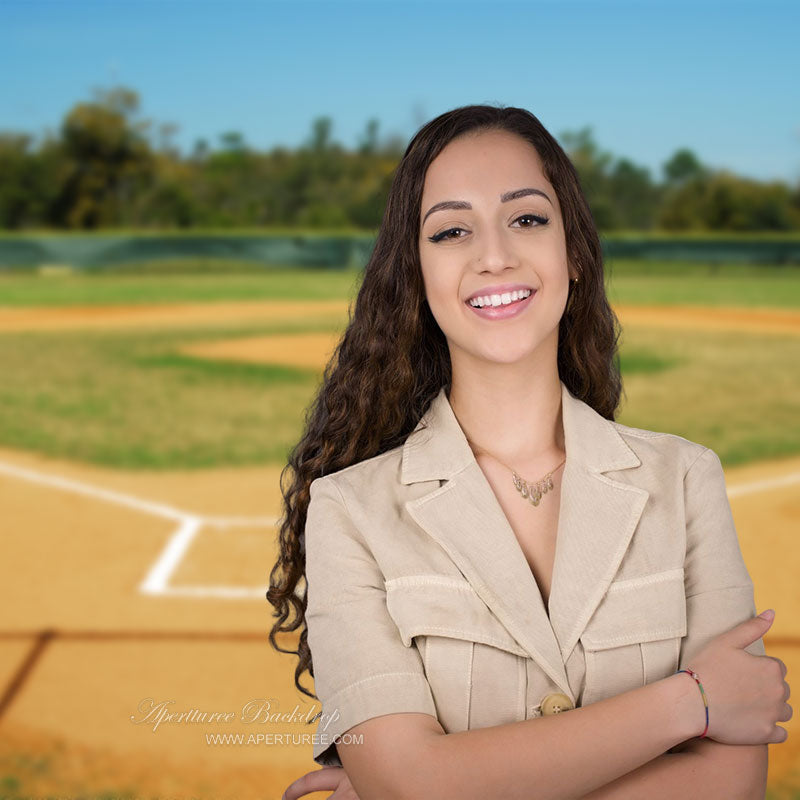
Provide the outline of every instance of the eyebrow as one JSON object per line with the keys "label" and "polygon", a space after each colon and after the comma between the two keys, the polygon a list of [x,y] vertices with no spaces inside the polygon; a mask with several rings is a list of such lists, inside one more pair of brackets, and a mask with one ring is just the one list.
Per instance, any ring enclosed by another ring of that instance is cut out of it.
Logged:
{"label": "eyebrow", "polygon": [[[506,192],[500,196],[500,201],[504,203],[526,196],[533,195],[541,195],[553,205],[548,195],[539,189],[529,187]],[[443,201],[434,205],[428,210],[423,219],[423,224],[431,214],[437,211],[450,209],[455,210],[469,210],[472,208],[471,204],[465,201]]]}

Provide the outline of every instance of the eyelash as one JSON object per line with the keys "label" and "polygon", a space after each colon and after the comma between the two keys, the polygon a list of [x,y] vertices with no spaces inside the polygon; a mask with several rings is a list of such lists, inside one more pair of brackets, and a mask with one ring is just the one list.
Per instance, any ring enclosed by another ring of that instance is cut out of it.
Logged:
{"label": "eyelash", "polygon": [[[464,229],[457,227],[453,227],[432,236],[427,237],[430,242],[437,243],[442,240],[452,238],[463,238],[461,237],[449,237],[447,234]],[[545,225],[550,221],[548,216],[537,214],[522,214],[513,221],[516,221],[525,218],[530,218],[536,220],[541,225]],[[526,226],[529,227],[536,227],[534,226]]]}

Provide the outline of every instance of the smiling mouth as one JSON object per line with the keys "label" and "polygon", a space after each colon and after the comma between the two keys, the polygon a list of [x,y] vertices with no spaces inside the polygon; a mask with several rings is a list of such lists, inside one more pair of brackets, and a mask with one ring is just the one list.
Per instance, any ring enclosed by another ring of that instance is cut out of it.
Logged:
{"label": "smiling mouth", "polygon": [[533,290],[516,290],[509,293],[497,294],[475,297],[465,302],[473,308],[498,308],[513,305],[525,299],[534,293]]}

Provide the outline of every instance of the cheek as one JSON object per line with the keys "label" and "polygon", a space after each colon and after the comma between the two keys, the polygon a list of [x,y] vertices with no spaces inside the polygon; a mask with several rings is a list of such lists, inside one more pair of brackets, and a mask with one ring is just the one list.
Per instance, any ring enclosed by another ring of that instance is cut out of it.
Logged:
{"label": "cheek", "polygon": [[455,311],[459,296],[459,287],[457,281],[449,275],[446,264],[439,264],[429,261],[423,265],[422,274],[426,297],[432,312],[439,322],[440,317],[446,317]]}

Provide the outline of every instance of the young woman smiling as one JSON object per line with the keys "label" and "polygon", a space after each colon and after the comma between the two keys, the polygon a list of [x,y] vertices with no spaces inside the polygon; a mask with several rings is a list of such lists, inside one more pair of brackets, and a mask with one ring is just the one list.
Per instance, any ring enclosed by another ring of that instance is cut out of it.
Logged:
{"label": "young woman smiling", "polygon": [[783,661],[766,656],[761,638],[773,620],[755,616],[753,584],[742,560],[719,459],[713,450],[677,435],[632,428],[614,421],[622,389],[617,356],[618,323],[607,301],[600,241],[575,170],[561,148],[531,112],[514,107],[466,106],[443,114],[425,125],[411,141],[395,175],[379,233],[349,322],[310,411],[304,436],[291,455],[292,481],[284,493],[286,513],[268,597],[279,613],[270,636],[301,627],[295,682],[308,669],[322,707],[312,755],[325,769],[305,774],[285,790],[285,800],[332,789],[334,798],[476,798],[757,798],[765,794],[768,743],[784,742],[791,711]]}

